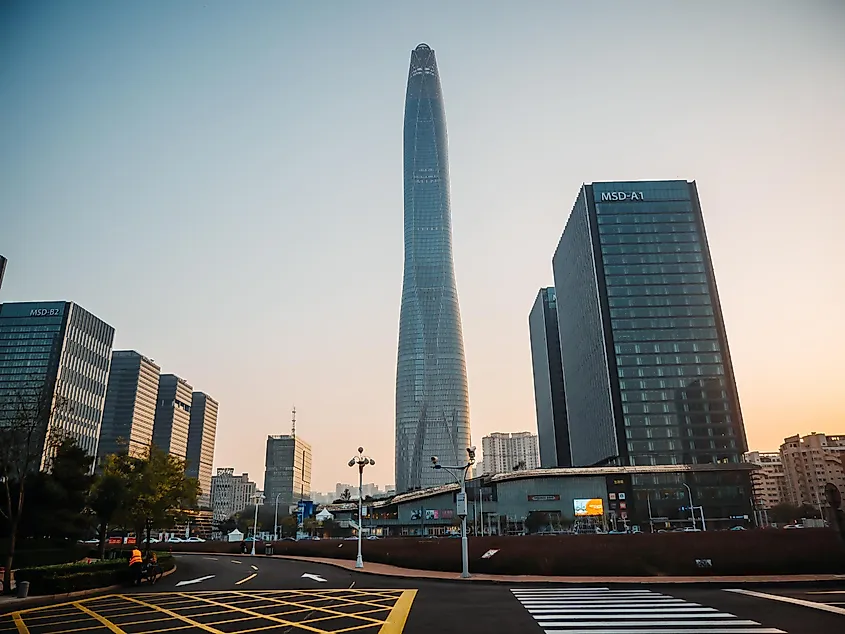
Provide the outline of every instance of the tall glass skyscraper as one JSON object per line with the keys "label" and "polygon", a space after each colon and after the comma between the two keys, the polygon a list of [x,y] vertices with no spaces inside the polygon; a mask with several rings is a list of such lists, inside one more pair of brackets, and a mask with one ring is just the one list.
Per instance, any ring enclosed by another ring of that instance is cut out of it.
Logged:
{"label": "tall glass skyscraper", "polygon": [[400,319],[396,391],[395,470],[397,492],[447,483],[450,476],[441,470],[430,469],[430,456],[438,456],[444,464],[461,464],[471,443],[467,378],[460,316],[453,261],[447,137],[444,104],[434,50],[423,43],[412,51],[407,85],[404,126],[404,272]]}

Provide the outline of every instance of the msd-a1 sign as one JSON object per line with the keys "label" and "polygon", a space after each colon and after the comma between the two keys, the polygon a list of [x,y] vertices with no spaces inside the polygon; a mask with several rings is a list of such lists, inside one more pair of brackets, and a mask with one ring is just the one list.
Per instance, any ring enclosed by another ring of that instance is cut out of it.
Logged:
{"label": "msd-a1 sign", "polygon": [[615,201],[644,201],[644,195],[642,191],[638,192],[634,191],[628,192],[620,192],[601,192],[600,199],[602,202]]}

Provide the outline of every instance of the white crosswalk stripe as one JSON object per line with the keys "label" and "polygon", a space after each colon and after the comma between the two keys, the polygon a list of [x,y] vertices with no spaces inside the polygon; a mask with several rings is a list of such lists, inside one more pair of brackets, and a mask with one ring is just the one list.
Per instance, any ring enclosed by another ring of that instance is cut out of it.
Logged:
{"label": "white crosswalk stripe", "polygon": [[714,608],[672,597],[648,590],[612,590],[608,588],[562,588],[515,588],[510,590],[546,634],[786,634],[784,630],[764,626],[753,620],[742,619],[732,614],[722,612]]}

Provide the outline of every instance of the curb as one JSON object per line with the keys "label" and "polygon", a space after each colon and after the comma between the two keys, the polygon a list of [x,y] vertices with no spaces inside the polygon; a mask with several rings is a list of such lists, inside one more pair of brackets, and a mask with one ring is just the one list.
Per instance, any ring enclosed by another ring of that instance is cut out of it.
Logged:
{"label": "curb", "polygon": [[[777,575],[741,578],[719,577],[707,577],[700,579],[692,579],[681,577],[626,578],[600,577],[563,577],[546,579],[529,576],[500,576],[485,574],[464,579],[457,573],[449,577],[434,577],[385,571],[373,571],[366,568],[356,569],[351,559],[349,565],[339,561],[331,561],[295,555],[272,555],[268,557],[327,565],[353,573],[396,579],[401,578],[421,581],[486,584],[491,585],[550,585],[576,586],[595,585],[632,586],[640,585],[701,587],[712,588],[760,587],[782,587],[786,585],[794,587],[813,586],[845,586],[845,575],[797,575],[793,578],[771,579]],[[407,570],[383,564],[377,565],[398,570]]]}
{"label": "curb", "polygon": [[[66,602],[69,600],[90,596],[102,593],[104,594],[125,588],[125,584],[116,584],[110,586],[77,591],[65,594],[43,595],[36,595],[21,599],[16,598],[12,598],[7,602],[0,601],[0,614],[13,612],[43,603],[47,604],[55,602]],[[162,574],[162,579],[172,574],[176,571],[177,567],[175,564],[172,568]],[[9,611],[7,607],[14,608]]]}

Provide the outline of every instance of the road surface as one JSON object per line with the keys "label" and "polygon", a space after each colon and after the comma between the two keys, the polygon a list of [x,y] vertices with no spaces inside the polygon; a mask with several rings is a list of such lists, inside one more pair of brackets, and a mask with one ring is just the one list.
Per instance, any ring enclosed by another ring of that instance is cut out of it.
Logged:
{"label": "road surface", "polygon": [[507,585],[379,577],[307,562],[260,557],[221,555],[177,555],[177,571],[157,584],[66,602],[59,602],[0,615],[0,634],[137,634],[159,632],[234,634],[284,632],[288,634],[354,632],[365,634],[483,633],[538,634],[829,634],[845,631],[845,588],[755,589],[724,590],[685,586]]}

